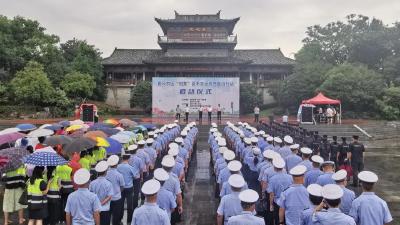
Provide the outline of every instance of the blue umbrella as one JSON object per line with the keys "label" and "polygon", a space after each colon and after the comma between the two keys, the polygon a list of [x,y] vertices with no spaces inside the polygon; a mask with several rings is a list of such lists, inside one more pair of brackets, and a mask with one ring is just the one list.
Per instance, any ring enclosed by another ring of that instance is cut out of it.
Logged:
{"label": "blue umbrella", "polygon": [[62,127],[66,127],[70,126],[70,122],[65,120],[63,121],[61,121],[57,124],[60,124]]}
{"label": "blue umbrella", "polygon": [[140,125],[144,127],[148,130],[153,130],[157,129],[157,126],[153,124],[142,124]]}
{"label": "blue umbrella", "polygon": [[122,146],[118,141],[111,138],[107,138],[105,139],[109,142],[110,146],[106,148],[107,154],[117,154],[121,153]]}
{"label": "blue umbrella", "polygon": [[98,130],[103,132],[109,136],[116,134],[120,132],[120,130],[112,128],[106,127],[92,127],[94,126],[91,127],[87,130],[91,131]]}
{"label": "blue umbrella", "polygon": [[93,124],[92,128],[93,127],[97,127],[95,128],[102,127],[112,128],[115,127],[111,124],[104,123],[100,122]]}
{"label": "blue umbrella", "polygon": [[35,125],[26,123],[27,124],[19,124],[15,127],[18,128],[22,131],[26,131],[33,130],[37,128]]}
{"label": "blue umbrella", "polygon": [[55,131],[61,130],[61,129],[63,126],[59,124],[52,124],[54,125],[44,127],[43,129],[47,129]]}
{"label": "blue umbrella", "polygon": [[31,164],[37,166],[54,166],[66,164],[67,162],[66,160],[57,154],[56,153],[48,152],[40,152],[40,149],[39,152],[37,152],[33,154],[31,154],[26,158],[24,163],[29,164]]}

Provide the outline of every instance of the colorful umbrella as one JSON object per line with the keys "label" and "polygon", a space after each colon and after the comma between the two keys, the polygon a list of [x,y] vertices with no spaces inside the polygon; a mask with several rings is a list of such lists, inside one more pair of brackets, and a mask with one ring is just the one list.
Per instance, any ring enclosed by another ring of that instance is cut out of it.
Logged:
{"label": "colorful umbrella", "polygon": [[111,138],[106,138],[106,139],[110,145],[110,146],[106,148],[107,155],[108,154],[117,154],[121,153],[122,147],[122,145],[117,141]]}
{"label": "colorful umbrella", "polygon": [[78,119],[79,120],[70,121],[70,125],[82,125],[85,123],[83,121]]}
{"label": "colorful umbrella", "polygon": [[134,132],[130,131],[122,131],[117,134],[121,134],[129,136],[132,138],[136,136],[136,134]]}
{"label": "colorful umbrella", "polygon": [[30,154],[30,152],[23,148],[11,147],[9,148],[8,148],[0,150],[0,156],[6,156],[11,154],[15,154],[19,155],[26,156]]}
{"label": "colorful umbrella", "polygon": [[17,132],[12,133],[4,134],[0,135],[0,145],[7,143],[10,143],[15,141],[21,138],[25,137],[25,134]]}
{"label": "colorful umbrella", "polygon": [[13,133],[21,131],[19,128],[14,127],[12,128],[7,128],[1,131],[0,130],[0,135],[6,134]]}
{"label": "colorful umbrella", "polygon": [[106,134],[103,132],[99,130],[95,130],[97,131],[90,131],[84,134],[83,136],[86,137],[92,138],[94,141],[96,137],[108,138],[106,137],[108,137],[107,134]]}
{"label": "colorful umbrella", "polygon": [[80,137],[78,138],[77,138],[63,148],[63,151],[67,153],[79,152],[92,148],[96,146],[97,142],[89,138],[84,137]]}
{"label": "colorful umbrella", "polygon": [[40,152],[44,152],[57,153],[51,146],[46,146],[46,147],[38,149],[36,151],[35,150],[33,154],[40,153]]}
{"label": "colorful umbrella", "polygon": [[43,128],[43,129],[47,129],[55,131],[61,130],[63,126],[59,124],[54,124],[44,127]]}
{"label": "colorful umbrella", "polygon": [[30,132],[27,136],[28,137],[46,137],[54,134],[54,131],[52,130],[46,129],[42,129],[40,128]]}
{"label": "colorful umbrella", "polygon": [[103,132],[108,136],[110,136],[118,133],[121,132],[117,129],[106,127],[90,127],[89,130],[92,131],[98,130]]}
{"label": "colorful umbrella", "polygon": [[49,146],[64,145],[66,145],[72,142],[74,140],[71,137],[63,135],[57,135],[55,136],[47,137],[43,143]]}
{"label": "colorful umbrella", "polygon": [[65,159],[58,155],[59,154],[48,152],[40,152],[39,150],[39,152],[32,154],[31,154],[25,159],[24,163],[29,164],[31,164],[37,166],[53,166],[62,165],[68,163]]}
{"label": "colorful umbrella", "polygon": [[77,130],[72,133],[68,134],[69,137],[74,138],[78,138],[83,136],[85,132],[85,131],[81,129],[82,130]]}
{"label": "colorful umbrella", "polygon": [[19,124],[15,127],[18,128],[22,131],[28,131],[33,130],[37,128],[35,125],[26,123],[27,124]]}
{"label": "colorful umbrella", "polygon": [[131,138],[129,136],[121,134],[122,135],[115,134],[117,135],[113,135],[109,137],[117,141],[122,144],[125,144],[129,142]]}
{"label": "colorful umbrella", "polygon": [[137,124],[136,122],[129,119],[124,118],[124,119],[119,120],[119,122],[122,126],[127,127],[133,127],[137,125]]}
{"label": "colorful umbrella", "polygon": [[81,125],[76,124],[78,125],[72,125],[65,129],[65,131],[69,132],[82,129],[84,127]]}
{"label": "colorful umbrella", "polygon": [[96,142],[97,142],[96,146],[103,147],[109,147],[110,145],[105,138],[100,137],[96,137]]}
{"label": "colorful umbrella", "polygon": [[63,127],[67,127],[70,126],[70,122],[68,121],[61,121],[57,124],[59,124]]}
{"label": "colorful umbrella", "polygon": [[0,169],[0,173],[4,173],[17,169],[23,165],[23,160],[24,156],[16,154],[9,154],[11,155],[4,156],[0,156],[1,162]]}
{"label": "colorful umbrella", "polygon": [[110,125],[117,126],[119,123],[119,121],[115,119],[106,119],[108,120],[104,120],[103,123],[108,124],[112,124]]}
{"label": "colorful umbrella", "polygon": [[38,129],[42,129],[48,126],[51,126],[51,124],[44,124],[40,126],[39,125]]}

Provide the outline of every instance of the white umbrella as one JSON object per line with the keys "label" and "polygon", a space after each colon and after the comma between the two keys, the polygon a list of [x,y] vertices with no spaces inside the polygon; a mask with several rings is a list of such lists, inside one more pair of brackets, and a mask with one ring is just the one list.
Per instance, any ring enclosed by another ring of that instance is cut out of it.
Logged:
{"label": "white umbrella", "polygon": [[12,133],[18,132],[21,130],[18,128],[14,127],[12,128],[7,128],[3,130],[0,131],[0,135]]}
{"label": "white umbrella", "polygon": [[85,123],[81,120],[77,119],[77,120],[70,121],[70,125],[82,125]]}
{"label": "white umbrella", "polygon": [[54,134],[54,131],[47,129],[39,129],[35,130],[31,132],[26,136],[30,137],[44,137],[49,136]]}
{"label": "white umbrella", "polygon": [[117,141],[122,144],[129,143],[130,139],[131,138],[127,135],[121,135],[115,134],[117,135],[113,135],[109,137]]}
{"label": "white umbrella", "polygon": [[51,124],[45,124],[41,125],[38,129],[42,129],[46,127],[51,126]]}

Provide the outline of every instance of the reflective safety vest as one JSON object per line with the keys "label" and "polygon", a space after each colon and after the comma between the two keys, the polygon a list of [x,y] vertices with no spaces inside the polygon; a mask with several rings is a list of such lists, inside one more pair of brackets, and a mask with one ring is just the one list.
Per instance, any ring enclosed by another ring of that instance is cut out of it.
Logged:
{"label": "reflective safety vest", "polygon": [[24,180],[26,175],[26,171],[24,167],[23,166],[15,170],[7,172],[5,178],[5,184],[6,182],[5,188],[8,189],[24,188],[25,186],[25,182]]}
{"label": "reflective safety vest", "polygon": [[99,149],[95,149],[97,150],[93,150],[93,157],[92,158],[97,162],[101,160],[101,153]]}
{"label": "reflective safety vest", "polygon": [[82,168],[84,168],[88,170],[90,170],[90,161],[86,158],[82,158],[79,160],[79,164],[80,164]]}
{"label": "reflective safety vest", "polygon": [[84,157],[89,160],[90,166],[93,170],[95,166],[97,161],[95,160],[95,156],[93,155],[94,156],[88,155]]}
{"label": "reflective safety vest", "polygon": [[52,179],[50,184],[49,185],[49,190],[47,194],[47,198],[50,200],[51,199],[60,199],[61,197],[60,192],[60,188],[61,188],[59,184],[60,177],[58,175],[54,175]]}
{"label": "reflective safety vest", "polygon": [[60,165],[56,167],[55,177],[56,176],[58,176],[61,180],[61,188],[63,193],[71,193],[74,191],[71,177],[72,173],[72,168],[66,164],[67,165]]}
{"label": "reflective safety vest", "polygon": [[30,207],[32,209],[40,209],[44,207],[47,203],[47,199],[46,195],[44,195],[40,189],[40,185],[42,181],[45,181],[42,179],[36,179],[34,182],[34,184],[31,184],[29,180],[28,183],[27,191],[28,203],[28,207]]}
{"label": "reflective safety vest", "polygon": [[104,160],[106,157],[107,153],[105,148],[103,147],[99,147],[100,154],[99,152],[100,160],[98,161]]}

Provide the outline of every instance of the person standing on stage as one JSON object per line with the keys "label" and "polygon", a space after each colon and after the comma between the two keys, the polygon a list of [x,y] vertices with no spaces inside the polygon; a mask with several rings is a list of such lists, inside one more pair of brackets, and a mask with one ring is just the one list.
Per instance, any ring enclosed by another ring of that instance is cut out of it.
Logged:
{"label": "person standing on stage", "polygon": [[189,113],[190,110],[188,104],[186,104],[185,111],[185,119],[186,123],[188,123]]}
{"label": "person standing on stage", "polygon": [[181,111],[181,109],[179,105],[177,105],[176,109],[176,113],[175,118],[180,121]]}
{"label": "person standing on stage", "polygon": [[212,118],[212,111],[213,109],[211,105],[210,106],[209,105],[207,109],[208,113],[208,121],[211,122]]}
{"label": "person standing on stage", "polygon": [[199,120],[200,124],[202,121],[202,117],[203,111],[204,109],[202,105],[200,104],[198,111],[199,115]]}
{"label": "person standing on stage", "polygon": [[254,122],[258,123],[259,121],[259,117],[260,109],[257,104],[254,109]]}
{"label": "person standing on stage", "polygon": [[222,109],[220,105],[221,104],[218,104],[217,109],[217,121],[221,121],[222,117]]}

